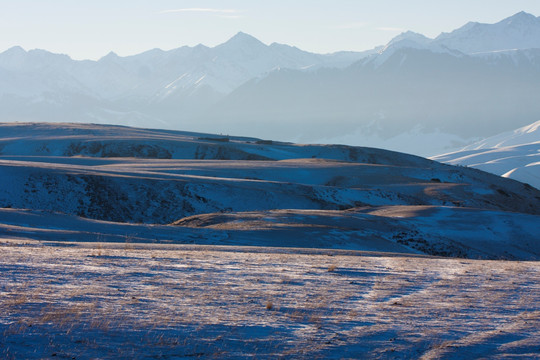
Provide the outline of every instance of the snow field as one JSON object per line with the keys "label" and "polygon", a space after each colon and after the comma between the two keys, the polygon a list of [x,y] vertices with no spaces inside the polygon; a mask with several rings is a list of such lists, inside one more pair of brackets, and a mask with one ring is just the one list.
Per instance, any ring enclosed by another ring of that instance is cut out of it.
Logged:
{"label": "snow field", "polygon": [[465,147],[459,151],[440,155],[431,158],[434,160],[444,162],[449,164],[466,166],[475,168],[498,175],[503,177],[510,178],[523,182],[540,189],[540,169],[539,165],[540,155],[540,120],[531,124],[512,131],[503,133],[477,142]]}

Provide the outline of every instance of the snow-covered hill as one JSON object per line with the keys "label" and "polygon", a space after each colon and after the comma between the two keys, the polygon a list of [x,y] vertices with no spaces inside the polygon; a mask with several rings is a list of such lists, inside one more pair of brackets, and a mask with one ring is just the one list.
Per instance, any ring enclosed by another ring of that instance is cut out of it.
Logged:
{"label": "snow-covered hill", "polygon": [[88,241],[98,237],[104,241],[121,241],[128,231],[138,241],[169,241],[184,243],[310,247],[402,252],[478,258],[540,259],[537,224],[540,213],[540,191],[515,181],[468,168],[446,165],[415,156],[371,148],[361,148],[333,145],[299,145],[247,138],[112,126],[61,124],[0,124],[0,237],[57,240],[78,239]]}
{"label": "snow-covered hill", "polygon": [[432,159],[450,164],[467,166],[477,168],[492,173],[524,182],[540,189],[540,121],[510,132],[506,132],[486,139],[465,147],[459,151],[432,157]]}

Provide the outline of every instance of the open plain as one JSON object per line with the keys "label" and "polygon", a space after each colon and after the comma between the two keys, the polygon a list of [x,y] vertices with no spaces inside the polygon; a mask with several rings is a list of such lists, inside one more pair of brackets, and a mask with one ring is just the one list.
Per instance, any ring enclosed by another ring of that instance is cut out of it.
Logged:
{"label": "open plain", "polygon": [[75,359],[113,358],[170,359],[209,358],[362,358],[384,359],[405,358],[435,359],[484,358],[538,358],[540,350],[540,265],[536,262],[488,261],[335,250],[97,243],[43,243],[32,241],[2,241],[0,267],[2,278],[0,285],[0,357],[7,359],[35,359],[52,358]]}

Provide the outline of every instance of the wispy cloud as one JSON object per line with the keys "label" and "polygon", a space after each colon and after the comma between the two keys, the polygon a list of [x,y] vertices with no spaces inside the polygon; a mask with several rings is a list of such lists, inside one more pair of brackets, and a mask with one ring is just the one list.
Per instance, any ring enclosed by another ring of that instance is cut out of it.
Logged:
{"label": "wispy cloud", "polygon": [[226,15],[232,16],[235,14],[239,14],[241,11],[234,9],[227,9],[207,8],[182,8],[178,9],[172,9],[160,11],[159,14],[176,13],[204,13]]}
{"label": "wispy cloud", "polygon": [[242,15],[218,15],[218,17],[225,19],[231,19],[231,20],[244,18],[244,16]]}
{"label": "wispy cloud", "polygon": [[367,27],[370,24],[366,22],[352,22],[354,23],[349,23],[336,26],[334,27],[337,29],[355,29]]}
{"label": "wispy cloud", "polygon": [[377,27],[376,30],[388,32],[402,32],[406,31],[406,30],[402,28],[392,27]]}

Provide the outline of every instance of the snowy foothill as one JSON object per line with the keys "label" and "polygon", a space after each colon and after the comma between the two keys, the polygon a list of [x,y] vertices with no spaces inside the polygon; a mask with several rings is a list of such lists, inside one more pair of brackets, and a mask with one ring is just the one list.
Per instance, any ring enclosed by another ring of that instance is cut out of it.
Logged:
{"label": "snowy foothill", "polygon": [[2,219],[0,233],[10,237],[69,241],[73,238],[88,241],[100,236],[117,242],[126,234],[140,242],[156,241],[161,242],[355,249],[494,259],[539,259],[540,253],[536,224],[540,209],[540,192],[530,186],[473,169],[450,166],[419,157],[385,150],[337,145],[300,145],[248,138],[113,126],[68,124],[3,123],[0,141],[0,214]]}
{"label": "snowy foothill", "polygon": [[531,124],[512,131],[503,133],[477,142],[465,147],[459,151],[432,157],[435,160],[455,165],[461,165],[476,168],[505,177],[514,179],[523,182],[540,189],[540,120]]}

